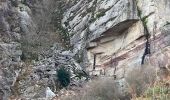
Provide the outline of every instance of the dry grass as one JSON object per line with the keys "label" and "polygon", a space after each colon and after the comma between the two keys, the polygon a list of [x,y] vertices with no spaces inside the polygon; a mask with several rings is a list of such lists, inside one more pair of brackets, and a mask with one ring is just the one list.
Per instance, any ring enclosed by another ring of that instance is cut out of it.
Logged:
{"label": "dry grass", "polygon": [[141,69],[136,69],[132,71],[134,72],[129,72],[128,77],[126,78],[128,82],[131,89],[131,94],[133,95],[133,99],[131,100],[170,100],[170,72],[166,67],[162,68],[160,68],[157,72],[154,67],[150,66],[143,66],[143,68]]}
{"label": "dry grass", "polygon": [[[143,94],[144,95],[140,98],[145,98],[147,100],[170,100],[170,70],[166,70],[166,76],[165,73],[162,73],[163,75],[161,75],[161,78],[162,78],[160,81],[160,79],[154,82],[154,84],[148,87],[147,88]],[[135,99],[136,100],[144,100],[142,99],[137,99],[139,98]],[[159,71],[158,73],[160,73]],[[164,76],[163,78],[162,76]],[[164,70],[165,72],[165,69]]]}
{"label": "dry grass", "polygon": [[88,83],[86,87],[82,90],[82,92],[74,96],[71,96],[60,99],[62,100],[118,100],[118,96],[117,98],[118,95],[114,80],[112,79],[114,78],[99,78],[101,79],[94,80]]}
{"label": "dry grass", "polygon": [[128,73],[126,77],[126,81],[127,81],[131,90],[131,95],[132,93],[133,97],[137,97],[141,95],[147,88],[149,85],[153,84],[156,78],[156,69],[155,71],[154,67],[150,66],[145,66],[147,65],[136,68]]}
{"label": "dry grass", "polygon": [[[123,95],[120,93],[118,88],[114,81],[114,79],[110,78],[100,78],[96,80],[93,80],[86,85],[87,86],[83,88],[81,92],[77,93],[76,94],[71,96],[64,97],[60,100],[170,100],[170,72],[168,69],[165,71],[164,67],[162,72],[162,68],[160,68],[157,72],[156,68],[150,65],[145,65],[140,67],[134,69],[128,73],[127,74],[125,78],[128,84],[128,88],[130,94],[132,94],[127,96],[132,96],[132,98],[124,98],[122,99]],[[162,76],[167,76],[163,78],[162,77]],[[165,73],[166,71],[166,75],[164,75]],[[159,79],[162,78],[162,80]],[[163,75],[160,74],[162,73]]]}

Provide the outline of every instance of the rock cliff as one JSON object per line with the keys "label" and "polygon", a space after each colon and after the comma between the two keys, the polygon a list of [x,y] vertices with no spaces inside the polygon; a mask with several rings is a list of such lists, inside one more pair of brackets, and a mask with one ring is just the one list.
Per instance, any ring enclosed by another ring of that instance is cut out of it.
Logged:
{"label": "rock cliff", "polygon": [[85,56],[84,57],[85,61],[83,62],[89,64],[84,68],[93,75],[106,75],[111,76],[115,75],[119,78],[123,78],[126,73],[130,70],[135,67],[139,67],[145,63],[149,63],[155,66],[165,66],[169,64],[169,35],[170,7],[170,2],[167,0],[121,0],[79,0],[78,3],[73,6],[64,13],[64,17],[62,21],[63,27],[67,28],[71,36],[71,43],[74,48],[73,51],[76,53],[84,52]]}
{"label": "rock cliff", "polygon": [[[123,80],[127,73],[136,67],[141,67],[146,63],[156,67],[156,69],[170,65],[170,0],[0,0],[0,100],[6,100],[10,99],[12,100],[17,97],[30,100],[37,99],[48,99],[47,90],[51,92],[56,92],[58,88],[58,81],[56,77],[58,69],[62,67],[67,68],[71,73],[71,85],[77,86],[81,83],[83,83],[87,74],[97,76],[113,76],[117,79],[121,79]],[[78,74],[83,74],[82,77],[78,78]]]}

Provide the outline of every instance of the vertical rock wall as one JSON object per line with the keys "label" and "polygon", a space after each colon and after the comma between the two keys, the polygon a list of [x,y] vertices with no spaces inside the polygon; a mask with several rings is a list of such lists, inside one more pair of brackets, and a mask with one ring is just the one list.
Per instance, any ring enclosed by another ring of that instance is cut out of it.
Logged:
{"label": "vertical rock wall", "polygon": [[[65,16],[62,21],[64,26],[70,33],[72,35],[71,42],[74,48],[73,50],[76,54],[83,50],[86,51],[87,59],[88,64],[86,64],[86,68],[91,74],[96,75],[105,75],[110,76],[117,75],[118,78],[122,78],[127,72],[135,67],[140,67],[142,61],[145,63],[149,63],[154,66],[161,67],[167,66],[169,63],[169,44],[170,46],[169,37],[169,25],[170,18],[169,16],[170,12],[169,7],[170,2],[167,0],[106,0],[80,0],[77,4],[68,9],[64,16]],[[145,53],[149,49],[151,53]]]}

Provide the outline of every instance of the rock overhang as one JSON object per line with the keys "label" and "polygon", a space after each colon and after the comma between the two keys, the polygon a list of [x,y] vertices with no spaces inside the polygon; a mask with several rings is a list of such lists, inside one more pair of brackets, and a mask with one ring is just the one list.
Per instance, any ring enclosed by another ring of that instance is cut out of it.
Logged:
{"label": "rock overhang", "polygon": [[104,37],[104,38],[112,36],[116,36],[121,35],[121,34],[135,23],[140,20],[136,19],[129,19],[124,21],[123,21],[117,24],[103,32],[102,32],[99,34],[93,37],[92,36],[90,40],[88,41],[93,42],[94,42],[99,40]]}
{"label": "rock overhang", "polygon": [[[113,36],[115,32],[120,34],[131,25],[139,20],[139,18],[137,14],[137,10],[136,3],[135,4],[134,0],[98,0],[96,5],[94,5],[92,4],[96,1],[94,0],[87,2],[80,0],[76,5],[69,9],[68,10],[64,15],[64,17],[62,21],[64,27],[68,29],[70,34],[74,34],[73,35],[70,40],[72,45],[80,45],[80,41],[85,41],[89,42],[94,40],[100,37],[104,34],[112,32]],[[64,23],[68,23],[67,27],[66,25],[65,27]],[[107,6],[103,6],[103,4],[109,5]],[[92,9],[90,12],[89,9]]]}

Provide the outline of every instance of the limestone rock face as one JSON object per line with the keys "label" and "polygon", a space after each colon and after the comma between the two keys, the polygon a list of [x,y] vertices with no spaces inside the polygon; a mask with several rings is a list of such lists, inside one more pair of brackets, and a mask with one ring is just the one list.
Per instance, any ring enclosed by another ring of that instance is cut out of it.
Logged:
{"label": "limestone rock face", "polygon": [[154,66],[163,67],[169,65],[169,47],[170,43],[169,41],[170,23],[169,25],[170,17],[170,1],[166,0],[105,0],[79,0],[77,3],[65,12],[64,17],[62,21],[63,25],[69,32],[71,36],[71,42],[74,48],[74,53],[78,53],[83,52],[85,61],[86,61],[84,65],[89,73],[93,75],[102,75],[111,76],[115,75],[119,78],[123,78],[129,70],[131,70],[135,67],[140,67],[142,63],[148,63]]}
{"label": "limestone rock face", "polygon": [[8,96],[9,96],[11,92],[14,92],[11,88],[12,85],[15,80],[15,76],[16,76],[18,71],[19,71],[21,65],[20,60],[21,62],[20,57],[22,53],[21,48],[21,44],[17,41],[19,41],[21,36],[19,32],[20,29],[19,24],[19,17],[16,9],[11,9],[12,7],[11,2],[7,0],[2,0],[4,1],[0,1],[0,99],[2,100],[6,100]]}
{"label": "limestone rock face", "polygon": [[72,7],[66,12],[65,11],[64,17],[62,21],[63,22],[63,26],[68,29],[71,35],[73,35],[72,39],[71,37],[71,42],[75,47],[75,52],[83,47],[83,40],[86,41],[88,40],[89,41],[96,39],[104,35],[102,34],[109,29],[111,30],[109,31],[115,31],[115,36],[119,32],[126,29],[132,24],[138,20],[136,5],[134,1],[132,0],[125,0],[127,1],[121,0],[79,0],[77,4]]}

